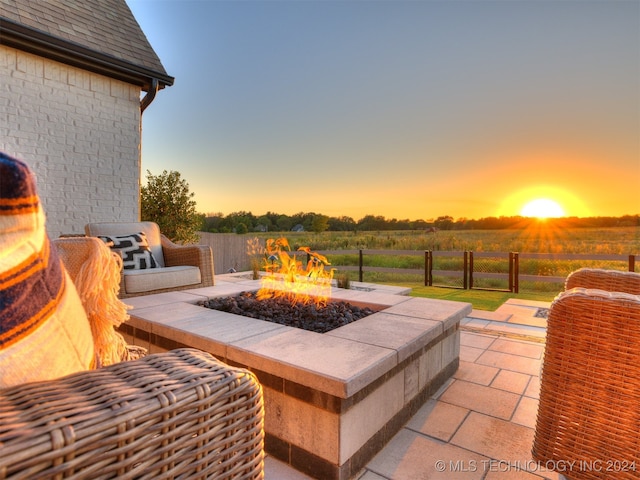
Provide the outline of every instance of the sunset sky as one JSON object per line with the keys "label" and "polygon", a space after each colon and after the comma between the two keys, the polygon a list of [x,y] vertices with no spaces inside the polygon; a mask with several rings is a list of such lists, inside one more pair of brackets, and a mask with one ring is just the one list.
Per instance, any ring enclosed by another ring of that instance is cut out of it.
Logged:
{"label": "sunset sky", "polygon": [[555,200],[567,216],[615,216],[640,213],[640,1],[567,1],[429,1],[423,0],[281,1],[126,0],[175,84],[160,92],[143,116],[142,169],[156,175],[172,170],[179,171],[195,194],[199,213],[250,211],[254,214],[312,212],[359,219],[369,214],[401,219],[431,219],[448,214],[456,219],[518,215],[531,199]]}

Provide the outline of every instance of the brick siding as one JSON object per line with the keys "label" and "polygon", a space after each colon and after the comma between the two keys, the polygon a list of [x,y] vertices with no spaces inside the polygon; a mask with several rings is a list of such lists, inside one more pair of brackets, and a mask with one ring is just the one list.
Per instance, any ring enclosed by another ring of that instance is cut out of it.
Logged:
{"label": "brick siding", "polygon": [[0,45],[0,150],[28,163],[36,174],[38,189],[47,217],[47,230],[52,239],[62,234],[83,233],[85,223],[99,221],[137,221],[139,216],[140,154],[140,88],[126,83]]}

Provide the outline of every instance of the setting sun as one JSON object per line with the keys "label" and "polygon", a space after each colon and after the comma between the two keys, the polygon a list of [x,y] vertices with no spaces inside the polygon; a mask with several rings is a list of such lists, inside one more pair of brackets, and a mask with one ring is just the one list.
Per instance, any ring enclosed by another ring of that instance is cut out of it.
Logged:
{"label": "setting sun", "polygon": [[565,216],[565,213],[562,207],[556,202],[552,200],[543,198],[541,199],[536,199],[529,202],[522,208],[521,215],[527,217],[534,217],[543,219],[548,218],[556,218]]}
{"label": "setting sun", "polygon": [[559,186],[544,184],[537,184],[522,188],[502,198],[500,205],[496,212],[500,216],[511,216],[518,215],[526,217],[543,218],[570,217],[588,217],[591,213],[582,200],[577,197],[571,192]]}

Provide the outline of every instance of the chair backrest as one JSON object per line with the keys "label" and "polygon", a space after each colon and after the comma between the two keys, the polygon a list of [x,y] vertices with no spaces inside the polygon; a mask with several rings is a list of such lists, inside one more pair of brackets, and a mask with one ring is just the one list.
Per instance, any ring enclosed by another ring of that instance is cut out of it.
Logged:
{"label": "chair backrest", "polygon": [[110,222],[90,223],[85,226],[85,233],[89,236],[112,235],[127,235],[142,232],[146,235],[150,249],[155,259],[159,266],[164,267],[165,265],[161,242],[161,234],[158,225],[154,222],[145,221],[147,222],[128,222],[123,223],[117,222]]}
{"label": "chair backrest", "polygon": [[633,272],[602,269],[582,268],[573,272],[567,277],[565,285],[565,291],[577,287],[592,289],[596,289],[613,292],[622,292],[636,295],[640,295],[640,274]]}

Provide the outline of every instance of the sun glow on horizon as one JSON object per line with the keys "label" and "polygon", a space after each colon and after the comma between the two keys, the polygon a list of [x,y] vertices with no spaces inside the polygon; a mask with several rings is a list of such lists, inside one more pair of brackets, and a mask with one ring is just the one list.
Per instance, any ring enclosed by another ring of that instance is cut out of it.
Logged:
{"label": "sun glow on horizon", "polygon": [[545,198],[540,198],[527,202],[521,210],[520,214],[525,217],[533,217],[541,219],[564,217],[566,215],[564,210],[559,203],[553,200]]}
{"label": "sun glow on horizon", "polygon": [[519,215],[525,217],[538,218],[542,219],[547,218],[572,217],[586,217],[590,215],[589,210],[583,202],[570,192],[560,187],[549,185],[537,185],[518,190],[510,195],[503,198],[497,213],[502,216],[508,216]]}

